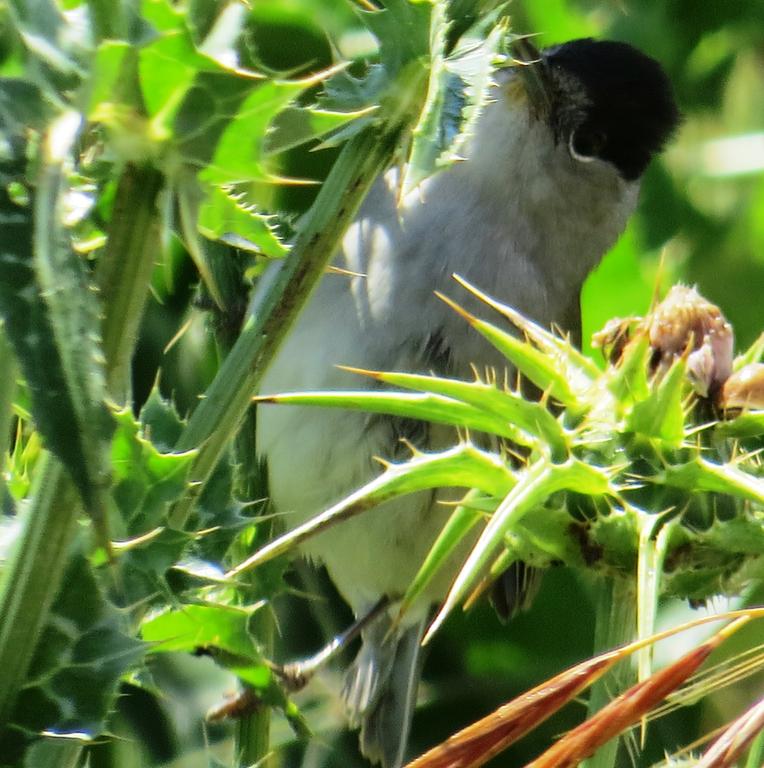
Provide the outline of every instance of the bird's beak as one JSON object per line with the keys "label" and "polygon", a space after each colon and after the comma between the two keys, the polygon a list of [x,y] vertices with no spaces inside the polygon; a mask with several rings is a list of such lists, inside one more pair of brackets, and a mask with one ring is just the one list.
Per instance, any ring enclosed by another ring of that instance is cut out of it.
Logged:
{"label": "bird's beak", "polygon": [[539,50],[532,44],[528,38],[519,38],[511,43],[511,51],[516,61],[516,69],[529,101],[539,117],[548,116],[551,110],[552,98],[552,83],[548,65],[543,58]]}

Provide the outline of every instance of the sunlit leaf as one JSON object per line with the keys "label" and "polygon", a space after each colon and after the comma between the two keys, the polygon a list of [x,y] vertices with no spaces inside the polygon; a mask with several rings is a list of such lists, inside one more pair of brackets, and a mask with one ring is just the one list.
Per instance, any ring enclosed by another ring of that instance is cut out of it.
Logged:
{"label": "sunlit leaf", "polygon": [[498,459],[469,445],[460,445],[443,453],[416,455],[405,464],[390,464],[383,474],[328,510],[313,517],[306,522],[271,542],[230,572],[230,577],[256,567],[286,552],[317,533],[348,518],[391,499],[420,490],[444,487],[468,488],[477,487],[489,494],[503,496],[514,483],[514,477],[511,471]]}
{"label": "sunlit leaf", "polygon": [[661,439],[672,445],[680,445],[684,437],[684,416],[682,404],[683,391],[686,384],[686,366],[683,359],[674,363],[664,378],[645,399],[635,404],[627,420],[627,428],[648,437]]}
{"label": "sunlit leaf", "polygon": [[454,399],[433,394],[416,394],[396,392],[325,392],[287,393],[256,398],[256,402],[265,404],[272,403],[280,405],[307,405],[361,410],[419,419],[485,432],[514,439],[521,443],[527,442],[520,431],[505,419]]}
{"label": "sunlit leaf", "polygon": [[208,185],[205,189],[205,197],[199,208],[198,215],[198,229],[207,238],[219,240],[229,245],[271,257],[282,257],[287,250],[274,231],[270,223],[272,217],[260,214],[247,204],[243,193],[236,194],[232,189]]}

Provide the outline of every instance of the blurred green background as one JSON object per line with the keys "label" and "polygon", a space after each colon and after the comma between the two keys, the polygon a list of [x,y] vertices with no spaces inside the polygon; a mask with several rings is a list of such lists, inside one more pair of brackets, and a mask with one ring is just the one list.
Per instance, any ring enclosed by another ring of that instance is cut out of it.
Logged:
{"label": "blurred green background", "polygon": [[[519,0],[511,5],[513,31],[537,34],[541,47],[581,36],[605,37],[631,42],[661,61],[671,76],[685,121],[664,156],[646,175],[639,209],[623,238],[588,282],[583,299],[586,338],[612,316],[645,312],[658,285],[665,290],[676,279],[696,284],[708,298],[718,303],[735,327],[739,348],[751,342],[764,328],[760,297],[764,291],[764,1],[625,0],[618,2]],[[450,622],[434,641],[424,673],[423,701],[414,722],[411,751],[415,755],[527,688],[591,653],[594,611],[588,587],[563,570],[549,572],[532,610],[502,627],[485,604]],[[372,42],[358,25],[351,2],[343,0],[259,0],[253,4],[249,43],[253,66],[302,75],[369,52]],[[206,766],[230,749],[226,729],[201,726],[201,711],[229,684],[202,659],[178,659],[175,665],[158,671],[165,698],[160,711],[152,709],[137,692],[123,700],[123,714],[144,737],[145,751],[136,765]],[[161,298],[148,313],[137,360],[136,391],[148,391],[159,365],[163,368],[163,386],[186,408],[213,374],[212,353],[199,318],[192,319],[191,331],[168,353],[163,349],[175,333],[193,287],[193,272],[181,253],[172,267],[172,288],[157,278],[156,289]],[[293,582],[296,590],[320,596],[312,601],[286,595],[280,601],[280,656],[285,659],[310,652],[351,618],[322,575],[300,566]],[[301,699],[318,737],[305,754],[296,744],[278,752],[277,765],[334,766],[362,765],[356,755],[356,735],[342,732],[338,672],[316,681]],[[656,723],[648,748],[631,757],[622,749],[621,765],[649,766],[669,752],[732,717],[746,700],[751,701],[756,683],[750,681]],[[573,706],[492,764],[523,765],[582,714],[583,707]],[[297,178],[321,180],[335,157],[332,150],[315,152],[309,147],[292,152],[281,171]],[[273,204],[294,218],[307,208],[316,188],[302,185],[279,190]],[[666,606],[666,622],[676,622],[690,610],[683,606]],[[289,737],[285,726],[276,722],[276,736]],[[189,676],[194,676],[194,701],[189,701]],[[198,686],[201,674],[209,676],[208,690]],[[676,644],[662,653],[672,656],[680,652]],[[103,758],[94,751],[93,765]],[[189,703],[196,714],[189,720]]]}

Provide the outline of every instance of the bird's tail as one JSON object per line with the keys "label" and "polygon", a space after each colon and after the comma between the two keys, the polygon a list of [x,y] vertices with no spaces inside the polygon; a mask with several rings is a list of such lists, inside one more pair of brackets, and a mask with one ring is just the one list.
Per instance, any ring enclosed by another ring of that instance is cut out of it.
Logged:
{"label": "bird's tail", "polygon": [[360,749],[369,761],[385,768],[399,768],[403,763],[416,697],[421,670],[421,640],[426,624],[426,619],[403,630],[390,632],[390,619],[385,615],[363,634],[363,644],[345,679],[343,694],[351,727],[360,727]]}

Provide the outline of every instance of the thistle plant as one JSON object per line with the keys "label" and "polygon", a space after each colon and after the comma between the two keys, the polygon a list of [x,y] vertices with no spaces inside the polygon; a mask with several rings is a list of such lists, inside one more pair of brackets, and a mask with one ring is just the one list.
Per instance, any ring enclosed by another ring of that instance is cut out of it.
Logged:
{"label": "thistle plant", "polygon": [[[507,365],[541,394],[530,399],[495,371],[477,372],[471,381],[399,372],[355,371],[389,387],[371,392],[288,393],[258,398],[258,403],[350,408],[453,425],[454,446],[438,453],[421,453],[413,447],[410,459],[395,463],[383,461],[384,471],[357,492],[262,548],[228,574],[234,577],[285,552],[328,527],[390,499],[416,491],[446,487],[466,489],[400,604],[401,616],[441,568],[451,568],[466,535],[474,541],[425,636],[425,644],[457,606],[470,606],[507,567],[517,560],[543,569],[562,563],[610,585],[634,607],[618,627],[609,611],[600,616],[608,646],[633,638],[652,636],[659,597],[674,597],[700,604],[718,595],[737,596],[761,580],[764,566],[764,485],[760,457],[764,420],[761,395],[763,338],[733,360],[733,330],[720,311],[692,289],[677,284],[647,316],[613,320],[594,339],[608,358],[604,370],[567,340],[545,330],[457,277],[458,282],[504,319],[503,326],[475,317],[447,297],[441,297],[506,358]],[[434,765],[481,765],[494,749],[475,759],[473,744],[470,760],[449,762],[446,754],[432,760]],[[638,675],[644,682],[651,674],[651,653],[642,650]],[[612,755],[599,756],[600,764],[611,764]],[[597,702],[597,687],[589,702]]]}
{"label": "thistle plant", "polygon": [[[450,484],[468,490],[402,603],[403,612],[466,535],[479,536],[437,621],[484,591],[494,575],[515,557],[541,567],[561,562],[638,590],[641,635],[649,634],[658,593],[701,599],[762,580],[761,480],[756,456],[764,429],[757,392],[760,343],[737,358],[726,381],[716,371],[717,347],[680,348],[657,360],[640,320],[620,325],[609,340],[614,363],[604,371],[565,341],[494,305],[520,333],[465,316],[542,395],[528,400],[500,376],[483,371],[473,382],[367,372],[395,389],[366,394],[292,396],[279,400],[358,408],[454,425],[454,447],[387,466],[377,480],[303,529],[269,543],[273,521],[260,513],[266,495],[253,454],[253,396],[265,368],[377,175],[396,161],[404,165],[406,190],[454,161],[489,93],[493,69],[507,63],[507,8],[497,0],[386,0],[382,3],[193,1],[13,0],[0,9],[0,610],[0,765],[136,765],[104,753],[135,736],[115,712],[137,695],[155,704],[165,696],[151,676],[168,654],[204,654],[246,686],[252,710],[219,707],[214,715],[238,715],[231,765],[261,765],[274,750],[268,739],[272,709],[301,740],[312,726],[274,675],[274,600],[284,597],[286,559],[243,573],[297,544],[302,537],[397,494]],[[285,21],[309,38],[319,16],[327,25],[325,54],[268,67],[256,47]],[[283,199],[312,175],[289,164],[315,155],[304,146],[329,152],[318,193],[280,216]],[[270,259],[286,260],[256,319],[245,315],[252,285]],[[168,344],[155,370],[140,351]],[[185,759],[191,739],[176,738]]]}
{"label": "thistle plant", "polygon": [[[449,424],[457,428],[454,446],[440,453],[414,453],[405,463],[385,463],[385,472],[356,493],[260,550],[231,573],[237,574],[283,552],[321,530],[386,499],[426,488],[469,487],[402,602],[404,612],[436,571],[443,566],[468,530],[481,529],[430,629],[428,638],[456,606],[471,598],[515,559],[543,568],[559,563],[610,577],[636,580],[641,614],[652,615],[659,595],[701,602],[719,594],[736,595],[762,572],[764,549],[764,484],[759,453],[764,421],[757,389],[763,369],[758,362],[762,340],[732,361],[732,329],[716,309],[694,291],[677,285],[648,317],[618,320],[596,337],[612,357],[604,371],[573,346],[460,280],[461,284],[510,322],[506,329],[473,316],[445,297],[470,325],[506,356],[508,364],[542,393],[537,400],[528,399],[494,370],[469,381],[406,373],[358,371],[396,389],[370,392],[290,393],[258,398],[258,402],[358,409]],[[497,448],[489,451],[479,433],[492,435]],[[747,382],[748,396],[741,389],[740,382]]]}

